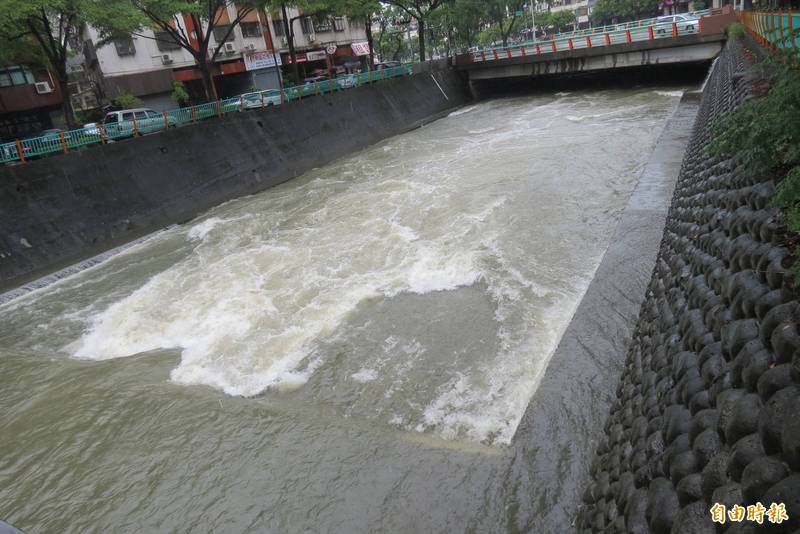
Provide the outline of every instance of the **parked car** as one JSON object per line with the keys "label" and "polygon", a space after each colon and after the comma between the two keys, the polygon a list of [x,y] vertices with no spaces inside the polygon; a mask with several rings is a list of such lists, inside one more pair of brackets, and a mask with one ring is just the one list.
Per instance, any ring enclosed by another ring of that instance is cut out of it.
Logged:
{"label": "parked car", "polygon": [[391,60],[389,61],[384,61],[376,64],[375,67],[376,70],[380,70],[394,68],[401,66],[401,63],[398,61]]}
{"label": "parked car", "polygon": [[279,90],[271,89],[257,92],[253,92],[244,94],[240,97],[243,101],[243,105],[245,109],[251,109],[279,105],[281,104],[281,95]]}
{"label": "parked car", "polygon": [[336,83],[337,89],[342,89],[354,87],[358,84],[358,74],[348,74],[336,78]]}
{"label": "parked car", "polygon": [[678,15],[661,16],[656,19],[655,28],[656,34],[661,35],[659,36],[671,35],[672,29],[672,24],[675,23],[679,34],[693,33],[697,31],[699,26],[699,20],[693,15],[684,14]]}
{"label": "parked car", "polygon": [[314,76],[304,79],[302,83],[305,85],[313,85],[316,81],[317,83],[321,82],[326,81],[328,80],[328,76],[321,75],[319,76]]}
{"label": "parked car", "polygon": [[100,135],[99,125],[95,122],[91,122],[83,125],[83,131],[85,135],[98,136]]}
{"label": "parked car", "polygon": [[[165,120],[163,114],[154,110],[145,108],[136,108],[114,111],[107,113],[103,121],[105,132],[108,138],[115,139],[130,137],[136,134],[140,135],[160,131],[165,128]],[[175,117],[167,116],[166,126],[173,127],[176,125]]]}

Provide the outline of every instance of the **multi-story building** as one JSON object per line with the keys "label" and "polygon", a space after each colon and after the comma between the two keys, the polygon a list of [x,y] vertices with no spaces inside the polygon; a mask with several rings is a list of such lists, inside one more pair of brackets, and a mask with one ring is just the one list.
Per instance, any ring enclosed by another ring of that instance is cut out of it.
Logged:
{"label": "multi-story building", "polygon": [[83,49],[79,49],[82,44],[76,43],[70,47],[77,53],[67,58],[68,90],[73,109],[80,118],[80,113],[88,113],[99,110],[103,98],[102,87],[96,73],[86,68],[84,59],[81,53]]}
{"label": "multi-story building", "polygon": [[[369,52],[364,22],[350,20],[345,17],[313,16],[303,17],[301,12],[295,8],[288,8],[287,12],[294,35],[294,44],[301,73],[304,77],[324,72],[335,73],[367,68]],[[277,48],[280,52],[285,71],[289,71],[291,61],[285,27],[281,12],[270,14],[271,29]]]}
{"label": "multi-story building", "polygon": [[23,65],[0,66],[0,140],[8,140],[28,136],[50,127],[61,116],[62,94],[58,85],[47,69]]}
{"label": "multi-story building", "polygon": [[[192,55],[175,42],[167,33],[147,29],[100,46],[100,36],[94,28],[87,28],[84,46],[85,65],[92,72],[101,73],[102,83],[100,91],[106,100],[112,100],[122,94],[131,94],[140,98],[149,107],[162,111],[177,105],[170,98],[176,81],[183,83],[194,100],[203,99],[201,74]],[[212,70],[217,96],[221,98],[256,90],[278,88],[282,82],[281,64],[286,72],[291,61],[283,21],[277,14],[270,14],[261,9],[252,11],[225,37],[236,14],[235,6],[229,6],[217,16],[210,43],[210,51],[223,43]],[[296,8],[287,10],[294,26],[296,55],[304,77],[322,69],[330,73],[367,66],[362,57],[369,56],[364,25],[339,17],[303,17]],[[176,28],[193,38],[194,34],[191,18],[178,15],[175,19]]]}
{"label": "multi-story building", "polygon": [[[183,82],[192,98],[201,99],[203,94],[201,74],[192,55],[172,39],[168,33],[145,29],[126,38],[116,40],[99,47],[101,40],[97,31],[90,27],[87,31],[84,52],[87,68],[102,74],[103,94],[109,101],[122,94],[131,94],[142,99],[147,107],[163,110],[176,106],[170,97],[176,82]],[[233,6],[228,6],[217,18],[218,22],[213,29],[210,44],[210,51],[223,44],[212,69],[217,96],[226,97],[256,89],[278,88],[280,84],[280,56],[274,52],[266,14],[263,10],[253,10],[237,25],[226,39],[231,20],[237,15]],[[178,16],[174,19],[177,28],[193,39],[195,35],[190,17]]]}

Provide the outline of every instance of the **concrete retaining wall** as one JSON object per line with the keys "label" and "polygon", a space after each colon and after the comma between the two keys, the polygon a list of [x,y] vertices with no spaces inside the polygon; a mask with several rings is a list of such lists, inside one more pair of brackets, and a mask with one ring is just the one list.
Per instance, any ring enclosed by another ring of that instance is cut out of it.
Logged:
{"label": "concrete retaining wall", "polygon": [[433,69],[427,72],[263,110],[234,114],[167,132],[11,167],[0,167],[0,289],[7,289],[170,224],[186,221],[222,202],[268,188],[376,142],[418,126],[470,100],[465,82],[452,70]]}
{"label": "concrete retaining wall", "polygon": [[[706,90],[694,134],[676,188],[656,264],[627,355],[625,368],[592,467],[592,481],[585,489],[577,527],[586,532],[688,533],[713,532],[795,532],[800,526],[800,343],[797,324],[800,310],[785,270],[788,258],[785,230],[778,222],[776,210],[767,207],[777,185],[774,177],[750,175],[732,160],[720,161],[705,155],[712,120],[740,104],[748,91],[739,74],[745,69],[748,54],[741,43],[730,43],[717,63]],[[711,522],[710,508],[714,504],[749,506],[758,502],[768,508],[773,502],[785,504],[789,519],[781,524],[726,521],[724,527]]]}

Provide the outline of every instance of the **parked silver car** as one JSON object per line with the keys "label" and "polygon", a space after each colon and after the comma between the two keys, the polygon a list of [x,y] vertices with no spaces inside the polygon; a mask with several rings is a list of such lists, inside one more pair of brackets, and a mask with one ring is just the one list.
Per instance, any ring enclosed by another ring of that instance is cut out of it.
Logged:
{"label": "parked silver car", "polygon": [[677,15],[672,15],[657,17],[655,25],[655,31],[657,35],[662,36],[672,35],[673,22],[675,23],[679,35],[698,32],[699,26],[699,21],[696,16],[688,14],[681,14]]}
{"label": "parked silver car", "polygon": [[105,116],[103,124],[107,138],[116,139],[130,137],[136,134],[140,135],[159,131],[176,125],[175,118],[168,116],[165,118],[164,114],[151,109],[143,108],[135,108],[109,112]]}
{"label": "parked silver car", "polygon": [[281,101],[280,90],[270,89],[257,92],[246,93],[240,96],[243,100],[245,109],[253,109],[270,106],[280,105]]}

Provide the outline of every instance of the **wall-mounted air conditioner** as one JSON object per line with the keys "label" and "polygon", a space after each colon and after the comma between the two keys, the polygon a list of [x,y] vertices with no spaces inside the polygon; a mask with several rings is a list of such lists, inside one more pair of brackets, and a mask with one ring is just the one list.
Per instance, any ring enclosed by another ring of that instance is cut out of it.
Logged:
{"label": "wall-mounted air conditioner", "polygon": [[37,94],[47,94],[53,92],[53,90],[48,81],[41,82],[36,82],[35,87]]}
{"label": "wall-mounted air conditioner", "polygon": [[163,54],[161,57],[161,63],[164,65],[169,65],[173,63],[173,58],[168,54]]}
{"label": "wall-mounted air conditioner", "polygon": [[247,44],[244,49],[245,52],[250,52],[255,51],[256,47],[255,44],[249,43],[251,44]]}
{"label": "wall-mounted air conditioner", "polygon": [[226,42],[224,45],[224,50],[227,54],[231,54],[236,52],[236,47],[234,43],[230,42]]}

